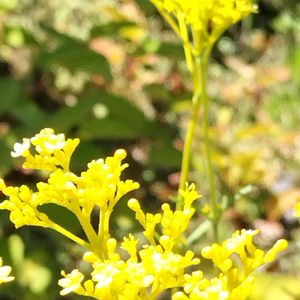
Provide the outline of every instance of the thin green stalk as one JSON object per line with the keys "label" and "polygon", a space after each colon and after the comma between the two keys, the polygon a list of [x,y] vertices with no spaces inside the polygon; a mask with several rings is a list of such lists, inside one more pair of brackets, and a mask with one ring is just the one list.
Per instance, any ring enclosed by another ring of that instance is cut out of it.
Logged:
{"label": "thin green stalk", "polygon": [[212,161],[211,152],[211,148],[209,134],[209,98],[207,92],[207,69],[209,57],[209,52],[201,58],[201,88],[202,92],[203,114],[203,121],[204,137],[205,151],[206,171],[210,189],[210,198],[212,213],[212,218],[211,218],[213,229],[214,239],[217,243],[219,239],[218,229],[219,215],[219,210],[217,200],[217,195],[215,182],[214,171]]}
{"label": "thin green stalk", "polygon": [[[192,149],[192,145],[198,120],[200,107],[202,102],[203,108],[203,121],[204,139],[205,149],[206,173],[209,185],[212,214],[211,220],[213,229],[214,240],[217,242],[219,238],[218,230],[219,216],[219,210],[217,200],[217,195],[212,161],[210,140],[209,135],[209,98],[207,92],[207,70],[210,53],[210,47],[207,51],[200,56],[194,59],[193,76],[194,84],[193,107],[192,115],[186,134],[184,144],[179,190],[183,190],[188,179]],[[177,208],[182,208],[182,200],[180,195],[178,195]]]}
{"label": "thin green stalk", "polygon": [[90,222],[90,217],[85,216],[82,212],[80,208],[76,206],[77,207],[74,206],[72,212],[73,210],[73,212],[77,218],[82,228],[83,229],[91,247],[92,248],[94,253],[97,253],[100,258],[102,254],[100,251],[100,245],[97,234],[93,228],[92,224]]}
{"label": "thin green stalk", "polygon": [[[187,133],[186,133],[185,137],[183,153],[181,168],[180,182],[179,186],[179,190],[185,189],[185,185],[188,180],[188,175],[190,167],[191,152],[192,148],[192,143],[194,138],[196,126],[197,125],[200,107],[201,101],[201,90],[200,67],[200,61],[198,57],[194,61],[193,75],[194,83],[194,93],[192,101],[193,105],[192,117],[188,125]],[[179,194],[178,196],[177,207],[179,209],[182,205],[182,200]]]}
{"label": "thin green stalk", "polygon": [[56,231],[70,239],[79,245],[80,245],[86,248],[87,249],[92,250],[92,248],[90,246],[90,244],[78,237],[69,231],[57,224],[58,223],[51,222],[50,226],[48,227]]}

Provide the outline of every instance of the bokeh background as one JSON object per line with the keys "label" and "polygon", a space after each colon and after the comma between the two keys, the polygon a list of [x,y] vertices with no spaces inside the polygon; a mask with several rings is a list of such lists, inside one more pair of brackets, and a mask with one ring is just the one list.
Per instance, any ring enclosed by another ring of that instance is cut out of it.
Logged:
{"label": "bokeh background", "polygon": [[[146,210],[155,212],[164,201],[171,201],[177,189],[185,129],[191,112],[191,80],[187,71],[180,42],[168,27],[148,0],[0,0],[0,174],[10,185],[33,184],[45,179],[45,174],[22,170],[20,160],[12,160],[10,153],[14,143],[37,133],[41,128],[50,127],[71,137],[79,137],[81,142],[71,164],[73,172],[81,172],[90,160],[110,155],[118,148],[124,148],[128,151],[126,177],[140,181],[141,187],[134,195],[141,199]],[[294,215],[294,207],[300,192],[300,6],[299,0],[261,0],[259,4],[259,13],[249,17],[226,32],[214,49],[209,72],[209,93],[212,99],[211,116],[211,130],[213,153],[220,198],[226,208],[221,225],[221,235],[224,240],[237,228],[257,228],[262,231],[257,243],[266,248],[283,236],[291,241],[289,248],[276,263],[259,272],[252,300],[300,299],[300,227]],[[0,287],[0,300],[61,300],[57,283],[62,268],[68,271],[77,267],[88,272],[87,266],[81,261],[82,249],[50,230],[29,227],[16,230],[8,219],[8,212],[0,213],[0,253],[6,264],[11,264],[16,280]],[[208,187],[203,176],[202,133],[199,128],[196,136],[191,177],[203,196],[199,202],[199,210],[205,204]],[[117,208],[112,225],[112,234],[118,238],[141,229],[134,222],[124,199]],[[197,253],[211,240],[208,223],[199,212],[192,223],[189,244]],[[80,227],[68,212],[48,205],[45,210],[61,224],[80,235]],[[87,299],[71,295],[62,299]]]}

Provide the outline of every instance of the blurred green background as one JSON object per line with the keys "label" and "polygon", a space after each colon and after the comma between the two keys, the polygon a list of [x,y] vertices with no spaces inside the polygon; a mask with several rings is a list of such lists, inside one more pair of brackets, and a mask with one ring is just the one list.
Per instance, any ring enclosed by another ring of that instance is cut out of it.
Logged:
{"label": "blurred green background", "polygon": [[[110,155],[118,148],[124,148],[128,151],[126,177],[140,181],[141,187],[134,195],[142,200],[146,210],[155,212],[162,203],[171,199],[177,189],[185,128],[191,112],[191,81],[186,68],[180,42],[163,21],[148,0],[0,0],[0,175],[11,185],[32,184],[44,179],[43,175],[21,169],[21,161],[11,160],[10,153],[14,143],[37,133],[41,128],[50,127],[71,137],[79,137],[82,141],[72,160],[72,171],[81,172],[90,160]],[[275,264],[268,266],[268,275],[260,275],[252,300],[269,299],[299,299],[300,255],[300,227],[293,214],[293,208],[300,193],[300,6],[299,0],[263,0],[258,3],[261,11],[231,28],[220,40],[214,50],[209,72],[209,92],[213,100],[211,112],[211,135],[213,139],[213,157],[216,168],[220,198],[227,209],[222,221],[222,238],[228,237],[233,230],[243,228],[257,228],[261,230],[259,244],[266,248],[282,236],[290,240],[290,248]],[[0,212],[0,253],[6,265],[11,263],[16,280],[0,287],[0,300],[55,300],[60,299],[57,283],[61,269],[70,270],[78,267],[88,272],[88,267],[81,261],[82,249],[54,232],[37,228],[22,228],[16,231],[10,223],[6,212]],[[203,196],[199,208],[205,204],[208,187],[203,177],[202,134],[199,128],[195,143],[192,178]],[[113,235],[120,238],[129,232],[141,230],[132,220],[133,215],[127,211],[125,198],[117,208],[112,226]],[[187,242],[198,253],[201,246],[210,242],[207,223],[199,213],[192,223],[193,234]],[[46,211],[64,225],[80,235],[80,227],[68,213],[55,207],[45,207]],[[63,299],[83,299],[72,295]]]}

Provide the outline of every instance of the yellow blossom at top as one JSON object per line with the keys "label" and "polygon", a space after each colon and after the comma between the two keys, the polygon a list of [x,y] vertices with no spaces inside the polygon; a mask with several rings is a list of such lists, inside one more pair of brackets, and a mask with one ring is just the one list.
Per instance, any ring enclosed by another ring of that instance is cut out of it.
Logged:
{"label": "yellow blossom at top", "polygon": [[3,262],[1,256],[0,258],[0,284],[8,282],[14,280],[14,277],[13,276],[9,276],[9,275],[11,271],[11,267],[9,266],[3,266]]}
{"label": "yellow blossom at top", "polygon": [[199,52],[202,49],[213,44],[226,29],[251,13],[257,11],[257,6],[253,0],[181,0],[150,0],[158,9],[174,29],[182,38],[184,43],[188,42],[188,30],[185,25],[190,26],[193,34],[195,50]]}

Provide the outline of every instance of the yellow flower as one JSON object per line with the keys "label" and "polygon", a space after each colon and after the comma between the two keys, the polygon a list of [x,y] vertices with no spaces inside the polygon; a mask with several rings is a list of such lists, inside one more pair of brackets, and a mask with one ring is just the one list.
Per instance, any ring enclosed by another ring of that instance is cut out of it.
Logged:
{"label": "yellow flower", "polygon": [[[35,188],[31,189],[25,185],[18,187],[7,186],[0,178],[0,189],[7,199],[0,203],[0,209],[10,210],[10,218],[16,227],[27,225],[48,227],[61,233],[87,249],[83,259],[91,265],[92,271],[88,280],[77,268],[68,274],[62,272],[63,278],[57,283],[62,287],[61,295],[66,295],[72,292],[81,295],[103,300],[148,300],[157,299],[164,291],[175,288],[172,300],[245,300],[250,293],[254,279],[251,273],[258,267],[275,259],[277,254],[288,246],[286,240],[279,240],[267,253],[255,246],[253,239],[259,231],[247,230],[238,231],[221,244],[215,244],[203,248],[201,253],[204,258],[210,259],[219,270],[219,274],[213,278],[207,279],[198,267],[200,260],[193,251],[184,250],[184,235],[195,212],[193,202],[200,197],[193,184],[180,191],[182,198],[182,206],[174,210],[166,203],[161,206],[162,212],[156,214],[144,213],[137,199],[128,200],[128,205],[135,213],[135,218],[143,228],[143,236],[138,240],[131,234],[120,243],[109,235],[110,214],[119,200],[129,192],[139,187],[139,184],[131,180],[121,180],[122,171],[128,166],[122,162],[126,156],[126,152],[120,148],[114,155],[105,159],[94,160],[88,164],[87,170],[78,175],[68,170],[71,156],[79,140],[66,140],[63,134],[54,134],[53,129],[44,129],[32,139],[23,139],[23,144],[15,144],[13,156],[21,156],[25,158],[24,166],[50,171],[48,181],[37,183]],[[45,214],[39,211],[40,206],[50,203],[58,205],[69,210],[76,216],[86,235],[86,240],[83,240],[54,222]],[[0,282],[10,281],[14,278],[9,275],[11,268],[3,265],[0,260]],[[98,232],[91,224],[91,215],[94,210],[99,210]],[[191,266],[195,271],[190,274]],[[122,251],[128,254],[121,255]]]}
{"label": "yellow flower", "polygon": [[84,294],[84,291],[81,285],[81,283],[84,279],[84,275],[81,273],[80,273],[78,269],[74,269],[70,274],[67,274],[63,271],[62,270],[62,274],[65,278],[60,279],[58,282],[59,285],[63,288],[60,293],[63,296],[68,294],[72,292],[75,292],[80,295]]}
{"label": "yellow flower", "polygon": [[13,276],[9,276],[9,275],[11,272],[11,267],[9,266],[3,266],[3,262],[1,256],[0,258],[0,284],[8,282],[14,280],[14,277]]}
{"label": "yellow flower", "polygon": [[[257,6],[253,0],[208,0],[204,1],[198,0],[150,0],[158,9],[176,32],[182,39],[185,44],[189,43],[193,50],[192,53],[199,55],[206,48],[210,48],[224,31],[229,27],[248,15],[257,11]],[[193,42],[190,42],[187,26],[190,26],[193,36]]]}
{"label": "yellow flower", "polygon": [[[109,219],[115,205],[127,193],[139,187],[138,183],[131,180],[121,180],[121,173],[129,165],[121,163],[126,156],[125,150],[121,149],[117,150],[114,155],[105,159],[94,160],[88,164],[87,170],[78,175],[69,170],[70,159],[80,139],[65,139],[64,134],[55,134],[53,129],[47,128],[29,139],[23,139],[23,144],[15,144],[12,154],[14,157],[21,156],[25,158],[23,167],[50,171],[47,182],[38,182],[35,188],[31,189],[24,185],[18,187],[6,186],[4,181],[0,179],[0,188],[7,199],[0,203],[0,209],[10,210],[10,219],[14,224],[16,228],[26,225],[38,226],[51,228],[61,233],[81,245],[103,257],[107,254],[106,241],[110,238],[109,229]],[[54,222],[45,214],[40,211],[40,206],[50,203],[65,207],[75,215],[82,227],[86,235],[88,241],[83,240]],[[100,210],[98,232],[96,232],[91,224],[91,214],[96,209]]]}
{"label": "yellow flower", "polygon": [[[64,134],[55,134],[53,129],[49,128],[44,128],[40,132],[30,139],[24,138],[22,144],[17,142],[14,146],[14,151],[11,152],[12,157],[17,157],[21,156],[25,158],[25,162],[23,163],[23,167],[29,169],[39,169],[43,170],[54,171],[58,167],[62,167],[63,170],[68,170],[71,157],[73,153],[79,142],[79,139],[69,139],[65,140]],[[34,149],[31,151],[32,146]]]}

